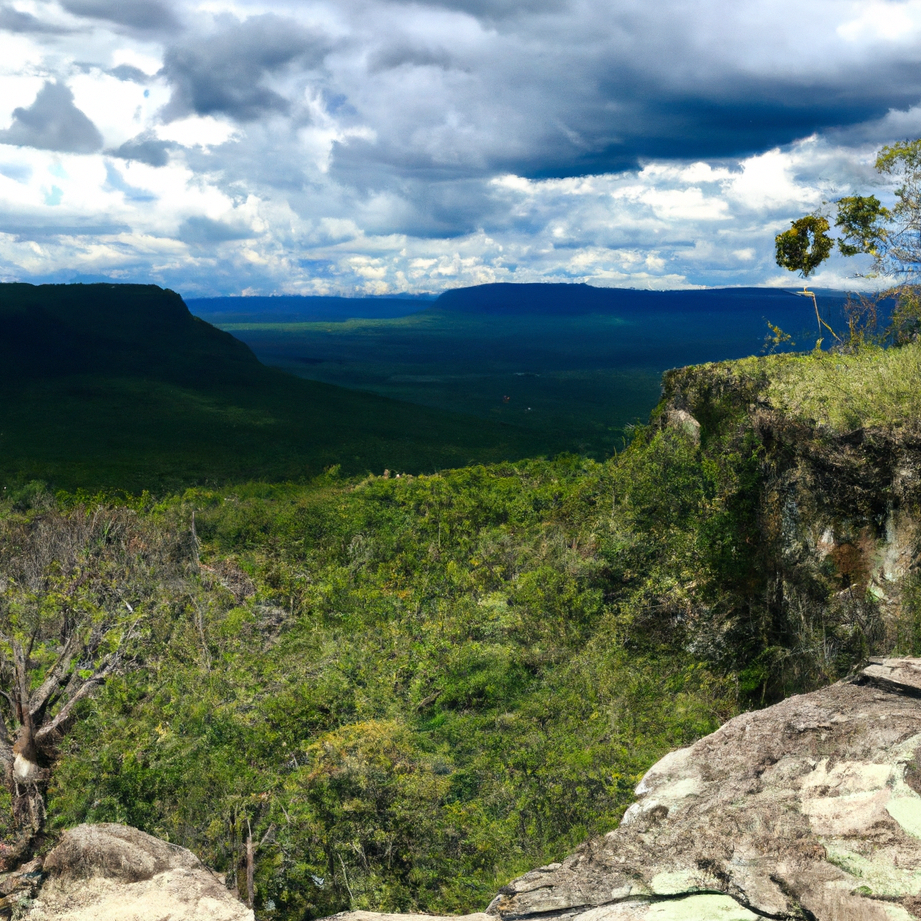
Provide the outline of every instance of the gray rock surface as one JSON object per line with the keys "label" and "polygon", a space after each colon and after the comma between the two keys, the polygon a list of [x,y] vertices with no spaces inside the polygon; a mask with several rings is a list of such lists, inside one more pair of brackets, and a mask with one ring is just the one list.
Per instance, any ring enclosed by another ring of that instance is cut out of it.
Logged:
{"label": "gray rock surface", "polygon": [[921,914],[921,659],[876,660],[858,679],[790,699],[768,709],[739,716],[693,746],[670,753],[646,774],[620,826],[600,840],[589,842],[563,862],[533,871],[503,889],[488,910],[508,921],[538,915],[594,921],[709,919],[744,921],[760,918],[846,921],[906,921]]}
{"label": "gray rock surface", "polygon": [[48,877],[24,918],[30,921],[197,921],[253,921],[253,913],[227,891],[223,884],[189,851],[128,827],[115,824],[84,825],[68,830],[44,861],[44,870]]}
{"label": "gray rock surface", "polygon": [[[494,920],[613,921],[757,921],[765,918],[810,921],[909,921],[921,915],[921,659],[878,659],[857,678],[738,717],[690,747],[670,753],[648,772],[637,789],[637,799],[615,831],[585,844],[563,861],[531,872],[504,887],[486,911]],[[372,921],[373,915],[342,915],[342,921]]]}

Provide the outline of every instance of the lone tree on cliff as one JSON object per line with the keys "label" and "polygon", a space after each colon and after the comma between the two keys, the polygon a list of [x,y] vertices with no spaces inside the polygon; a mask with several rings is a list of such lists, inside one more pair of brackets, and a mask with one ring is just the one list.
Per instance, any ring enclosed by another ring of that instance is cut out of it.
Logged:
{"label": "lone tree on cliff", "polygon": [[850,256],[865,254],[873,257],[873,274],[891,278],[896,282],[882,295],[893,297],[897,303],[890,332],[899,343],[916,337],[921,305],[918,288],[918,276],[921,271],[921,139],[884,146],[878,153],[875,165],[878,172],[898,183],[894,191],[895,203],[891,209],[884,206],[876,196],[848,196],[835,201],[837,239],[832,239],[830,221],[821,214],[811,214],[792,222],[790,229],[775,236],[775,256],[777,264],[806,278],[830,256],[836,244],[841,255]]}
{"label": "lone tree on cliff", "polygon": [[80,704],[111,676],[138,665],[142,641],[152,622],[151,615],[161,608],[160,596],[165,587],[175,588],[188,570],[191,554],[173,531],[143,527],[131,510],[76,508],[65,513],[53,510],[0,520],[0,763],[11,799],[13,843],[7,856],[8,862],[27,855],[43,832],[46,794],[59,744],[79,717]]}

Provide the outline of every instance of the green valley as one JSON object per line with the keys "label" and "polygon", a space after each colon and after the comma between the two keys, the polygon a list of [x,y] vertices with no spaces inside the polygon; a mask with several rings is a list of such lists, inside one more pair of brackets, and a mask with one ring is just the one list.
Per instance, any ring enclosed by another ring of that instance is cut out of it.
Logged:
{"label": "green valley", "polygon": [[[689,744],[737,713],[844,677],[873,653],[921,653],[921,596],[915,564],[921,512],[917,426],[919,344],[765,356],[668,371],[648,424],[634,428],[618,453],[529,458],[520,430],[291,377],[260,366],[246,348],[189,315],[175,296],[168,341],[153,356],[140,346],[160,335],[151,313],[148,339],[118,330],[116,292],[86,286],[103,314],[79,349],[69,347],[68,308],[42,316],[46,366],[26,362],[30,326],[8,309],[23,334],[8,358],[21,361],[20,379],[5,378],[4,433],[47,427],[25,462],[6,450],[4,464],[51,480],[56,489],[7,474],[0,504],[0,755],[12,764],[15,743],[32,786],[8,786],[0,813],[7,856],[46,850],[59,829],[83,822],[122,822],[192,849],[265,919],[312,919],[350,908],[384,911],[475,911],[506,881],[617,825],[644,770],[669,750]],[[403,442],[392,426],[416,418]],[[144,288],[154,305],[174,297]]]}
{"label": "green valley", "polygon": [[544,444],[527,431],[296,378],[261,365],[244,344],[191,315],[177,294],[151,286],[111,285],[37,286],[9,284],[0,288],[0,475],[19,482],[42,480],[67,488],[163,489],[195,482],[308,479],[337,464],[348,474],[390,469],[414,472],[538,454]]}

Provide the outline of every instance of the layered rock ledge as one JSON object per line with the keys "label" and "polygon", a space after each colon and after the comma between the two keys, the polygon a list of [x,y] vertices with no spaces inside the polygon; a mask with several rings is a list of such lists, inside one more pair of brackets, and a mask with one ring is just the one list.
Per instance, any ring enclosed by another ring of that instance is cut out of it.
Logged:
{"label": "layered rock ledge", "polygon": [[[504,921],[551,919],[555,921],[794,921],[907,921],[921,917],[921,659],[875,659],[860,675],[811,694],[794,697],[768,709],[741,715],[692,746],[668,754],[645,775],[619,827],[602,838],[589,841],[562,862],[536,869],[504,887],[486,910],[487,916]],[[343,921],[373,921],[369,912],[337,916]]]}

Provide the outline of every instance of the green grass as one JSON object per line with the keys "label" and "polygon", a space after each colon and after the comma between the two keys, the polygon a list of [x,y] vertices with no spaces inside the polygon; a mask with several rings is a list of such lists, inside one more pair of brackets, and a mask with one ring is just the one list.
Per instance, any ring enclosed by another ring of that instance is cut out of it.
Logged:
{"label": "green grass", "polygon": [[768,395],[770,402],[799,419],[813,422],[837,432],[847,432],[858,428],[917,426],[921,417],[921,344],[915,343],[898,348],[866,349],[852,355],[818,353],[778,362],[772,367]]}
{"label": "green grass", "polygon": [[917,427],[921,418],[921,342],[899,347],[882,348],[867,346],[852,354],[821,352],[757,357],[711,366],[731,376],[761,378],[761,398],[771,407],[796,420],[840,434],[863,428],[894,428]]}

